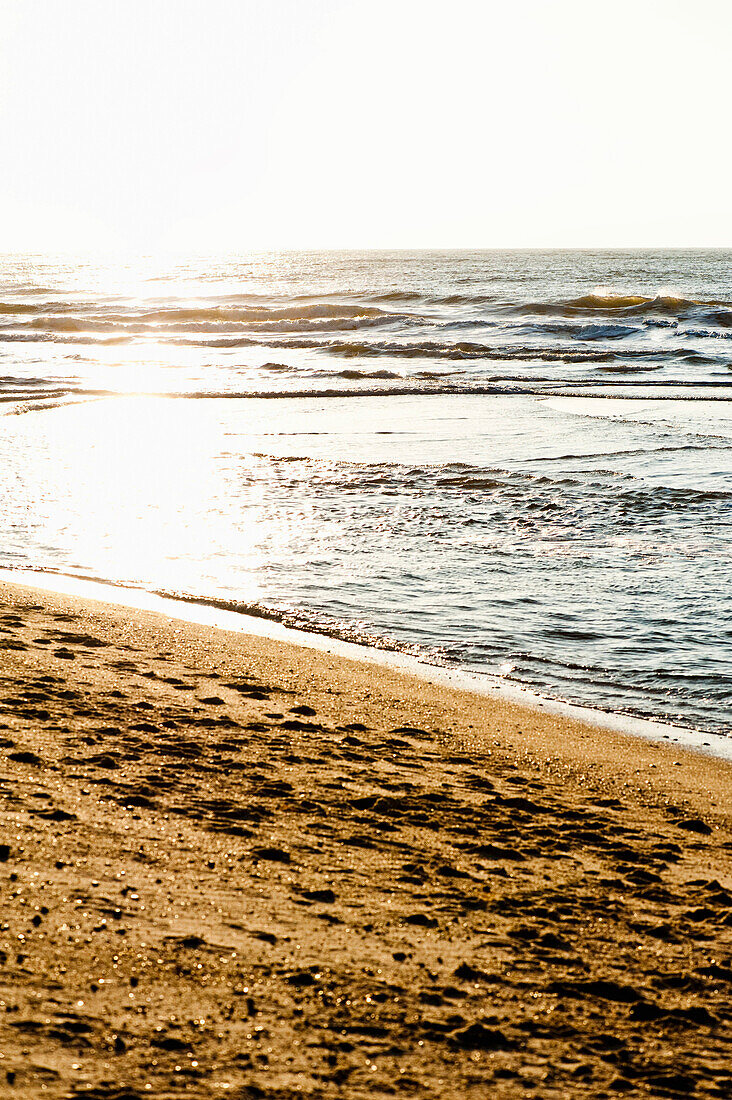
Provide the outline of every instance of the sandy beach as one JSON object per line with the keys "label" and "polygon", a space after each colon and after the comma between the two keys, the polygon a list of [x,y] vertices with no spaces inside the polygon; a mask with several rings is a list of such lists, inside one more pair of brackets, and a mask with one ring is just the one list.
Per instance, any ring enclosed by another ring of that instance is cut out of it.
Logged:
{"label": "sandy beach", "polygon": [[732,768],[723,762],[492,699],[428,684],[413,676],[258,637],[189,624],[158,615],[2,583],[0,587],[0,871],[3,901],[0,928],[0,1096],[136,1100],[145,1096],[266,1098],[391,1096],[440,1097],[731,1096],[732,1092]]}

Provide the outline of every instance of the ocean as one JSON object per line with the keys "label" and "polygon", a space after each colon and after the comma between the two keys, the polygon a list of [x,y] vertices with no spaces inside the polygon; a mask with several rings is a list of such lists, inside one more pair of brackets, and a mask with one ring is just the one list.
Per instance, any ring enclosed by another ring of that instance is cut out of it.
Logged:
{"label": "ocean", "polygon": [[269,252],[182,260],[97,261],[37,256],[0,256],[0,566],[92,578],[231,608],[344,639],[405,651],[433,664],[464,668],[525,685],[541,695],[729,736],[732,732],[732,251]]}

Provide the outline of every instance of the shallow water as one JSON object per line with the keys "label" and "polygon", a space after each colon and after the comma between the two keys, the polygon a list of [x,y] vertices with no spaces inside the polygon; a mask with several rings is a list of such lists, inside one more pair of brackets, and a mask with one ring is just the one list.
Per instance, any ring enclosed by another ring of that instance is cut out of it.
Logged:
{"label": "shallow water", "polygon": [[650,253],[294,254],[187,263],[163,270],[141,262],[126,268],[8,258],[0,269],[1,410],[0,564],[76,573],[236,605],[357,640],[396,644],[433,660],[501,674],[565,699],[690,724],[717,734],[731,730],[732,404],[727,401],[732,323],[732,253]]}

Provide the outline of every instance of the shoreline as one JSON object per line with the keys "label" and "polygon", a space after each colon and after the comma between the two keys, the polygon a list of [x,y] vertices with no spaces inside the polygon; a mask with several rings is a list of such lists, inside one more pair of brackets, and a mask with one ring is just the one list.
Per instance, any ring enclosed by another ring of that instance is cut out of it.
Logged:
{"label": "shoreline", "polygon": [[496,697],[525,707],[641,739],[677,744],[684,749],[732,762],[732,738],[656,719],[645,718],[545,696],[516,681],[509,681],[497,675],[435,665],[400,650],[343,640],[321,632],[288,626],[276,619],[223,608],[203,598],[170,596],[108,581],[88,579],[77,575],[0,567],[0,583],[26,585],[51,593],[64,594],[143,611],[151,611],[187,622],[245,634],[250,634],[412,674],[431,684],[448,686],[483,696]]}
{"label": "shoreline", "polygon": [[11,1097],[106,1100],[218,1095],[285,1100],[410,1096],[437,1100],[643,1096],[725,1097],[732,1085],[732,766],[705,755],[623,734],[322,650],[0,580],[0,876],[6,901],[0,933],[0,1080]]}

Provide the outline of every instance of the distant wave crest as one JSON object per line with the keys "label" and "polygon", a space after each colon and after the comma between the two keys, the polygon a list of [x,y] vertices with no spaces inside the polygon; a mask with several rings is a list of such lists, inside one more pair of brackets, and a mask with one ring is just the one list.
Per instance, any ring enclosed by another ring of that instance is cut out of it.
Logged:
{"label": "distant wave crest", "polygon": [[732,303],[715,300],[700,300],[669,295],[646,296],[640,295],[607,295],[594,293],[567,300],[522,303],[508,308],[513,312],[537,315],[570,316],[585,314],[598,314],[632,316],[663,316],[679,318],[691,315],[704,317],[711,323],[732,326]]}

